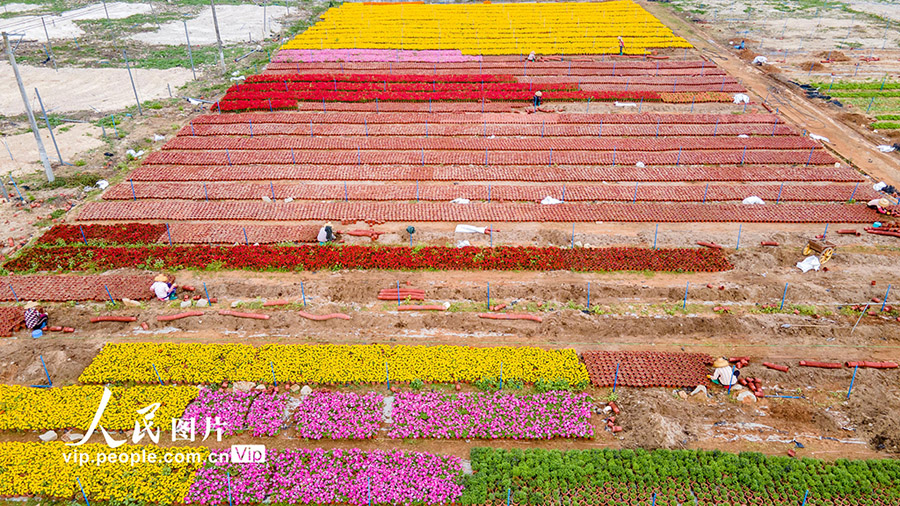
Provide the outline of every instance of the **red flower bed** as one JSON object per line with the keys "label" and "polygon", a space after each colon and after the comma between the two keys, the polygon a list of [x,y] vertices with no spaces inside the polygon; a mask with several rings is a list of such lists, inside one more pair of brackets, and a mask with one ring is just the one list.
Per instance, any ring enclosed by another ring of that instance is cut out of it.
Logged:
{"label": "red flower bed", "polygon": [[288,110],[297,108],[297,104],[296,100],[273,99],[261,99],[257,100],[230,100],[216,103],[211,106],[211,110],[220,112],[258,110]]}
{"label": "red flower bed", "polygon": [[[435,91],[405,92],[383,91],[337,91],[316,90],[295,92],[273,91],[260,92],[248,91],[228,92],[222,100],[223,109],[227,102],[236,100],[261,102],[264,109],[269,108],[267,100],[272,100],[273,108],[279,108],[276,104],[287,104],[290,100],[338,102],[368,102],[377,100],[394,102],[423,101],[479,101],[483,100],[514,101],[530,101],[533,97],[532,91]],[[602,101],[619,100],[633,100],[660,101],[660,94],[652,91],[548,91],[543,94],[543,100],[557,100],[568,101],[589,99]],[[211,109],[216,110],[218,105],[214,104]]]}
{"label": "red flower bed", "polygon": [[367,82],[342,82],[338,81],[290,83],[286,82],[236,84],[227,89],[228,93],[247,92],[265,92],[269,91],[286,92],[311,91],[382,91],[405,92],[417,91],[430,92],[532,91],[578,91],[578,83],[572,82],[542,83],[538,84],[526,83],[452,83],[433,81],[409,83]]}
{"label": "red flower bed", "polygon": [[515,78],[510,75],[486,74],[461,74],[457,75],[417,74],[348,74],[337,73],[333,74],[260,74],[248,76],[244,82],[249,83],[274,82],[337,82],[431,82],[435,81],[444,82],[466,82],[470,83],[491,82],[515,82]]}
{"label": "red flower bed", "polygon": [[683,387],[707,384],[708,365],[712,363],[712,357],[702,353],[659,352],[650,351],[589,351],[583,353],[582,358],[588,371],[591,383],[599,387],[609,387],[614,385],[636,387]]}
{"label": "red flower bed", "polygon": [[100,240],[112,244],[142,244],[156,242],[166,229],[164,224],[129,223],[113,225],[56,225],[39,238],[37,244],[48,244],[60,241],[67,243],[83,243],[85,239],[89,240]]}
{"label": "red flower bed", "polygon": [[12,271],[47,271],[71,269],[110,269],[154,265],[161,261],[168,268],[204,268],[211,263],[218,263],[233,269],[264,270],[315,270],[339,268],[352,269],[419,270],[427,269],[446,270],[524,270],[537,271],[560,270],[593,271],[641,270],[660,271],[695,271],[712,272],[734,268],[720,250],[692,249],[603,248],[593,249],[572,249],[525,247],[477,248],[425,247],[421,248],[348,246],[338,247],[300,246],[181,246],[112,247],[64,246],[55,248],[32,248],[6,263],[3,267]]}

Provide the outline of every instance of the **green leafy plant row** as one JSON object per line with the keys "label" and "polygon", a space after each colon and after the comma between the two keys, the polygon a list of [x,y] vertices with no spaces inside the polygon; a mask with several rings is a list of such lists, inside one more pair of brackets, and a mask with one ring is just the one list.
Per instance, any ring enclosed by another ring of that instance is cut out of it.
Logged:
{"label": "green leafy plant row", "polygon": [[900,460],[839,460],[832,462],[806,458],[774,457],[748,452],[738,454],[698,450],[575,450],[569,451],[534,449],[530,450],[504,450],[489,448],[474,448],[471,453],[473,475],[467,476],[461,504],[505,504],[508,493],[513,504],[582,505],[609,504],[650,504],[654,493],[657,505],[695,504],[699,506],[722,504],[770,505],[775,504],[801,504],[805,491],[809,490],[808,505],[841,504],[865,505],[873,504],[897,504],[900,499]]}
{"label": "green leafy plant row", "polygon": [[854,98],[885,98],[900,97],[900,89],[896,90],[872,91],[825,91],[828,95],[839,98],[843,97]]}
{"label": "green leafy plant row", "polygon": [[843,90],[883,90],[900,89],[900,81],[885,81],[882,88],[882,80],[866,82],[839,81],[831,82],[812,82],[810,86],[818,87],[822,89]]}
{"label": "green leafy plant row", "polygon": [[871,127],[874,129],[884,130],[891,129],[900,129],[900,122],[879,121],[872,124]]}

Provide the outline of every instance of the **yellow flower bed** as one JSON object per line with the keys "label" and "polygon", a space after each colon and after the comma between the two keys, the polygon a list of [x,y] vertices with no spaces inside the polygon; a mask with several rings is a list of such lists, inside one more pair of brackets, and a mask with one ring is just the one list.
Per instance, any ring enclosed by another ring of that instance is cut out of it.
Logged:
{"label": "yellow flower bed", "polygon": [[285,44],[281,49],[391,49],[416,50],[457,49],[468,55],[520,55],[534,51],[539,54],[598,54],[619,52],[618,36],[624,38],[626,54],[645,54],[649,48],[689,48],[690,44],[637,4],[630,0],[616,0],[605,2],[592,2],[469,4],[390,4],[344,3],[323,13],[321,21]]}
{"label": "yellow flower bed", "polygon": [[587,372],[574,350],[547,350],[531,347],[504,347],[482,348],[459,346],[313,345],[267,345],[260,348],[239,344],[117,343],[106,345],[79,378],[84,383],[99,383],[129,381],[148,383],[157,381],[153,369],[154,363],[162,380],[192,383],[212,383],[226,380],[272,382],[272,367],[278,382],[303,382],[324,384],[352,382],[367,383],[385,382],[387,376],[386,365],[392,381],[411,381],[416,379],[439,382],[472,382],[485,377],[499,377],[502,369],[504,379],[517,379],[529,383],[539,379],[550,380],[564,379],[573,384],[588,380]]}
{"label": "yellow flower bed", "polygon": [[[161,448],[152,445],[142,446],[124,446],[116,449],[100,444],[87,444],[80,447],[65,446],[62,442],[37,443],[5,442],[0,444],[0,496],[24,496],[31,495],[60,499],[74,499],[79,503],[83,501],[81,489],[76,478],[80,480],[89,501],[131,500],[139,502],[167,504],[181,503],[194,479],[195,473],[209,453],[206,448],[187,448],[183,447]],[[156,454],[157,463],[138,463],[133,466],[129,463],[94,464],[98,453],[122,455],[136,453]],[[174,459],[177,454],[187,459],[185,463],[164,463],[165,453]],[[75,460],[79,454],[86,454],[93,460],[80,466]],[[201,462],[190,462],[191,457]],[[70,461],[66,462],[65,455],[69,455]]]}
{"label": "yellow flower bed", "polygon": [[[0,385],[0,430],[58,429],[71,428],[87,430],[99,406],[103,392],[103,386],[74,386],[45,389],[11,385]],[[186,407],[198,394],[198,388],[190,386],[157,386],[111,387],[112,395],[99,425],[109,430],[122,430],[133,429],[135,420],[141,417],[136,411],[156,402],[161,404],[154,415],[157,425],[164,422],[168,424],[170,419],[181,417]],[[170,426],[162,425],[161,430],[170,430]]]}

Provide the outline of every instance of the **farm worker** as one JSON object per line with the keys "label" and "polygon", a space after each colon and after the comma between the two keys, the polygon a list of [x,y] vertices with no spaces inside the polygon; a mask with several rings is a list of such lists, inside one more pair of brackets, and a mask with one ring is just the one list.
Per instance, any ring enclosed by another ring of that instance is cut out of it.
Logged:
{"label": "farm worker", "polygon": [[534,51],[531,51],[527,58],[528,61],[535,61],[536,57],[536,55]]}
{"label": "farm worker", "polygon": [[874,210],[880,214],[891,214],[886,208],[891,205],[890,201],[885,198],[880,198],[878,199],[873,199],[867,203],[867,207]]}
{"label": "farm worker", "polygon": [[620,56],[624,54],[625,43],[624,42],[623,38],[620,36],[618,36],[618,40],[620,52],[619,53]]}
{"label": "farm worker", "polygon": [[320,245],[323,245],[327,243],[335,240],[335,236],[333,230],[333,226],[331,223],[327,223],[318,231],[317,239]]}
{"label": "farm worker", "polygon": [[533,99],[533,103],[535,108],[536,108],[542,105],[542,93],[540,90],[535,92]]}
{"label": "farm worker", "polygon": [[159,274],[154,278],[154,282],[150,288],[161,302],[162,301],[173,300],[177,298],[176,291],[177,285],[174,284],[174,280],[170,283],[167,276],[164,274]]}
{"label": "farm worker", "polygon": [[708,376],[713,383],[728,387],[737,383],[740,372],[733,367],[725,358],[721,357],[712,362],[715,370],[712,376]]}
{"label": "farm worker", "polygon": [[48,324],[48,315],[45,313],[43,308],[36,302],[30,302],[25,305],[24,318],[26,327],[30,330],[37,330],[42,329]]}

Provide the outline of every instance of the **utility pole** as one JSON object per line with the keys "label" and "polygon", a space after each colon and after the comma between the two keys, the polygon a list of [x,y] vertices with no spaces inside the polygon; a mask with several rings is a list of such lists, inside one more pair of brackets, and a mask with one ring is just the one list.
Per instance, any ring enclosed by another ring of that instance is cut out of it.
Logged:
{"label": "utility pole", "polygon": [[217,40],[217,44],[219,56],[219,62],[223,75],[227,73],[225,65],[224,56],[219,28],[217,21],[217,19],[214,0],[210,0],[213,21]]}
{"label": "utility pole", "polygon": [[9,40],[7,32],[2,32],[3,43],[5,45],[8,58],[14,72],[22,99],[24,104],[31,128],[36,140],[41,161],[44,167],[46,176],[49,182],[53,182],[55,177],[40,135],[21,77]]}

